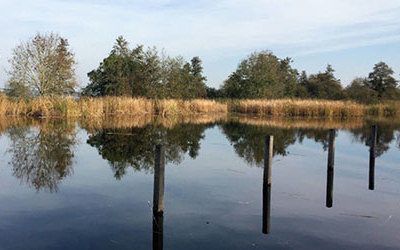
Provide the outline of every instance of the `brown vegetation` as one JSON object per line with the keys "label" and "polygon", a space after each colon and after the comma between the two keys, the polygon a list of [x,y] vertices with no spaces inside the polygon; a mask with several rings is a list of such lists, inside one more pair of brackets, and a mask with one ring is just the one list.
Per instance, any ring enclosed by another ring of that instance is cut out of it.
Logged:
{"label": "brown vegetation", "polygon": [[261,117],[292,117],[315,118],[335,118],[344,119],[370,116],[377,117],[397,117],[400,113],[400,103],[396,102],[386,102],[381,104],[369,105],[365,105],[348,101],[304,100],[294,100],[290,99],[276,100],[240,100],[218,101],[199,99],[188,100],[168,99],[155,100],[143,98],[115,97],[89,98],[74,99],[70,97],[44,97],[27,100],[20,99],[16,100],[10,99],[5,96],[0,96],[0,116],[13,116],[43,118],[43,117],[62,118],[72,117],[89,118],[129,117],[147,115],[158,115],[162,117],[207,115],[224,114],[243,114]]}
{"label": "brown vegetation", "polygon": [[303,100],[282,99],[278,100],[244,100],[231,103],[231,111],[236,113],[257,115],[258,116],[274,116],[297,117],[336,117],[340,118],[357,117],[361,117],[365,115],[365,110],[366,106],[352,102],[344,101],[311,100]]}

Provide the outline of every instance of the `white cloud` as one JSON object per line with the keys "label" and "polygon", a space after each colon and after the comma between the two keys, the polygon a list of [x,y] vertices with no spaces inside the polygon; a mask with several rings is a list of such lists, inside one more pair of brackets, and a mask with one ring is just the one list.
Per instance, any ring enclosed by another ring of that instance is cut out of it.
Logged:
{"label": "white cloud", "polygon": [[[12,48],[21,40],[26,39],[38,31],[55,31],[69,38],[79,61],[78,72],[82,81],[86,82],[85,73],[97,65],[100,60],[107,54],[116,36],[122,34],[134,43],[141,43],[163,47],[171,54],[182,54],[187,57],[199,55],[204,59],[206,72],[211,74],[209,78],[215,81],[220,81],[236,66],[237,62],[226,62],[231,67],[221,66],[221,70],[214,69],[216,61],[221,62],[225,58],[236,58],[257,49],[271,49],[285,52],[289,56],[352,48],[373,44],[385,44],[399,41],[400,13],[400,0],[394,0],[280,0],[255,0],[251,1],[225,0],[220,1],[202,0],[194,2],[173,0],[130,1],[126,0],[109,1],[73,0],[68,1],[54,0],[0,0],[0,23],[2,27],[0,45],[0,67],[6,67],[6,59],[10,54]],[[0,75],[0,81],[6,78]]]}

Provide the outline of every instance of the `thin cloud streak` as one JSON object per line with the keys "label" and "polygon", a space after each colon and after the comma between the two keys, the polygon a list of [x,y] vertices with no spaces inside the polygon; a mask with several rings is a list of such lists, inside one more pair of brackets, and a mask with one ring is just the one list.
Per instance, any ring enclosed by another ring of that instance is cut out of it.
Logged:
{"label": "thin cloud streak", "polygon": [[[315,0],[257,0],[249,1],[227,0],[218,1],[204,0],[193,2],[174,0],[129,1],[125,0],[109,1],[79,0],[65,1],[58,0],[14,1],[0,0],[0,23],[3,28],[0,44],[0,67],[7,68],[7,61],[12,49],[19,41],[27,39],[37,32],[55,31],[68,38],[79,62],[78,73],[83,85],[87,83],[86,73],[98,65],[100,61],[109,51],[116,36],[121,34],[134,44],[156,45],[173,55],[181,54],[187,58],[198,55],[202,57],[205,63],[205,71],[215,86],[234,69],[238,62],[225,62],[232,67],[228,71],[226,66],[214,70],[215,64],[206,62],[220,61],[217,57],[225,58],[227,53],[235,55],[248,54],[255,50],[268,49],[294,57],[331,51],[356,48],[371,45],[394,43],[398,41],[400,22],[400,0],[329,0],[325,1]],[[0,84],[6,80],[5,75],[0,74]]]}

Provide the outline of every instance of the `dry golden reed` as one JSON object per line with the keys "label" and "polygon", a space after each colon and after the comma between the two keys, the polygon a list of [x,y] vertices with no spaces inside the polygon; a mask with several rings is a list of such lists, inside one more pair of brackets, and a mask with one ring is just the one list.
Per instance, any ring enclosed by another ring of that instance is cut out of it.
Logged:
{"label": "dry golden reed", "polygon": [[190,115],[203,114],[228,113],[228,107],[226,104],[218,102],[211,100],[198,99],[190,100],[181,100],[167,99],[165,100],[160,100],[155,102],[155,114],[160,115],[164,117],[174,115]]}
{"label": "dry golden reed", "polygon": [[243,100],[232,103],[230,108],[231,112],[243,114],[250,114],[260,116],[272,116],[295,117],[333,117],[338,118],[361,117],[365,115],[366,106],[356,103],[348,101],[338,101],[316,100],[301,100],[284,99],[280,100]]}
{"label": "dry golden reed", "polygon": [[210,100],[154,100],[143,98],[115,97],[91,98],[74,99],[70,97],[59,97],[55,98],[49,97],[42,97],[30,100],[11,100],[4,96],[0,96],[0,116],[48,117],[73,117],[96,118],[116,116],[160,115],[162,116],[181,115],[213,114],[220,113],[227,113],[227,105]]}
{"label": "dry golden reed", "polygon": [[305,100],[294,100],[290,99],[276,100],[242,100],[218,101],[201,99],[187,100],[168,99],[156,100],[141,98],[119,97],[86,98],[76,99],[69,97],[42,97],[30,100],[12,100],[0,94],[0,116],[45,117],[63,118],[74,117],[91,119],[96,118],[123,117],[131,117],[147,115],[157,115],[162,117],[179,116],[209,115],[212,114],[243,114],[256,116],[287,117],[322,118],[338,118],[343,119],[368,116],[383,117],[394,117],[399,115],[400,106],[399,102],[387,102],[382,104],[370,105],[364,105],[349,101]]}

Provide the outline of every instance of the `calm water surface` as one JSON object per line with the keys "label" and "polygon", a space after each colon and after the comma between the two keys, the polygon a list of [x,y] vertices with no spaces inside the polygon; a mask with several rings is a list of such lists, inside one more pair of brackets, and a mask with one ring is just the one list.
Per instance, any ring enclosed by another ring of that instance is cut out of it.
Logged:
{"label": "calm water surface", "polygon": [[[237,249],[400,249],[400,135],[396,126],[390,123],[378,125],[374,185],[371,191],[369,162],[371,129],[369,123],[357,128],[335,131],[335,161],[332,186],[328,185],[327,166],[329,139],[329,129],[295,129],[243,124],[235,122],[194,125],[184,124],[167,128],[153,124],[124,128],[86,128],[60,122],[50,122],[40,125],[11,126],[2,131],[0,137],[0,249]],[[164,145],[166,158],[164,202],[164,217],[153,216],[154,148],[156,144]],[[264,199],[263,184],[264,135],[274,135],[274,153],[272,172],[271,200]],[[270,224],[269,233],[263,234],[263,221]],[[270,216],[263,216],[263,208],[270,208]]]}

